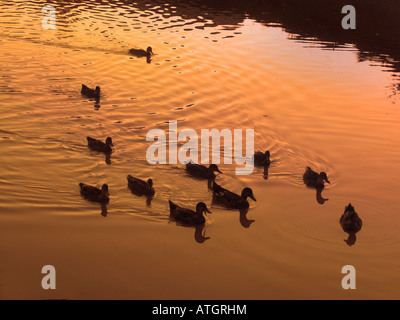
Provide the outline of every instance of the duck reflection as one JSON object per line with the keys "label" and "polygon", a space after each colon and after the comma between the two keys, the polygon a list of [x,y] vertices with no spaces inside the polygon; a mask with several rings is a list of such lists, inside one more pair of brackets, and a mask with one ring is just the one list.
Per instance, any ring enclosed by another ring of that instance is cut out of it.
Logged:
{"label": "duck reflection", "polygon": [[241,209],[239,210],[240,214],[240,224],[245,228],[249,228],[252,223],[256,221],[254,220],[250,220],[247,218],[247,214],[249,210],[248,208],[244,209]]}
{"label": "duck reflection", "polygon": [[107,217],[108,214],[107,205],[106,203],[102,203],[101,206],[101,214],[103,217]]}
{"label": "duck reflection", "polygon": [[263,174],[263,178],[266,180],[268,180],[269,170],[269,166],[265,166],[264,169]]}
{"label": "duck reflection", "polygon": [[356,233],[354,232],[349,232],[351,233],[347,233],[349,234],[348,239],[345,239],[344,242],[349,246],[351,246],[355,244],[356,242]]}
{"label": "duck reflection", "polygon": [[111,163],[111,153],[106,153],[105,156],[105,163],[108,165],[112,164]]}
{"label": "duck reflection", "polygon": [[147,207],[151,207],[151,203],[154,197],[154,195],[150,195],[146,196],[146,203]]}
{"label": "duck reflection", "polygon": [[146,199],[146,206],[150,208],[151,207],[151,203],[154,198],[154,195],[144,195],[141,193],[137,192],[133,190],[131,190],[131,193],[135,195],[136,196],[140,197],[144,196]]}
{"label": "duck reflection", "polygon": [[318,203],[322,205],[327,201],[330,199],[327,198],[323,198],[322,196],[322,192],[323,188],[316,188],[316,199]]}
{"label": "duck reflection", "polygon": [[205,241],[210,239],[210,237],[207,237],[205,233],[205,227],[204,225],[200,225],[195,227],[195,236],[194,234],[195,240],[196,242],[201,244],[205,242]]}

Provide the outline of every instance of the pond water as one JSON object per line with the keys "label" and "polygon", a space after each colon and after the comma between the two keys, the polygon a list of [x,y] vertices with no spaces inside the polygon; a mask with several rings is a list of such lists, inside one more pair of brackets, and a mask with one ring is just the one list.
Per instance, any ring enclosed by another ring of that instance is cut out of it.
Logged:
{"label": "pond water", "polygon": [[[400,268],[399,200],[400,180],[400,114],[398,104],[399,75],[393,52],[371,46],[370,51],[356,42],[321,38],[315,21],[315,35],[305,27],[296,31],[289,17],[268,7],[259,10],[225,5],[213,6],[207,1],[78,1],[5,1],[0,3],[0,144],[1,148],[0,195],[0,292],[1,299],[280,299],[399,298]],[[151,142],[146,141],[147,131],[156,128],[169,132],[168,121],[177,121],[179,131],[186,129],[254,129],[255,150],[270,150],[272,163],[266,175],[260,167],[248,176],[235,175],[236,164],[221,163],[217,183],[239,194],[245,186],[252,187],[257,202],[251,201],[247,215],[213,205],[207,183],[188,176],[182,164],[149,165],[145,154]],[[168,199],[192,209],[203,200],[212,211],[203,229],[179,225],[169,219]],[[350,201],[365,224],[350,247],[345,240],[349,237],[338,224],[345,207]],[[106,182],[111,193],[106,215],[99,204],[89,202],[80,196],[79,182],[100,186]],[[127,187],[127,174],[144,179],[153,178],[156,194],[149,207],[143,197],[134,196]],[[327,173],[331,182],[320,194],[304,185],[302,175],[307,166]],[[104,156],[87,148],[86,135],[101,139],[111,136],[115,147],[109,165]],[[41,267],[49,264],[56,267],[58,289],[46,291],[41,288]],[[343,290],[341,268],[351,264],[357,269],[357,290]],[[42,28],[42,8],[46,3],[56,7],[56,30]],[[82,82],[90,87],[100,86],[102,94],[99,104],[80,95]],[[129,55],[129,48],[154,48],[151,61]],[[385,42],[385,47],[398,48],[398,42]]]}

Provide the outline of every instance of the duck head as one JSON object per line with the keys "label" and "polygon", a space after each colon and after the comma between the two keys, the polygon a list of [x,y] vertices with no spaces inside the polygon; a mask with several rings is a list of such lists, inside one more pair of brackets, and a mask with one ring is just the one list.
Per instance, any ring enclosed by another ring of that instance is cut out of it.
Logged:
{"label": "duck head", "polygon": [[200,214],[207,213],[212,213],[207,207],[205,203],[201,202],[199,202],[196,206],[196,213]]}
{"label": "duck head", "polygon": [[244,188],[241,194],[242,198],[247,199],[247,197],[250,197],[252,200],[257,201],[253,194],[253,193],[252,189],[247,187],[248,188]]}
{"label": "duck head", "polygon": [[151,189],[153,185],[153,180],[152,179],[148,179],[147,182],[148,189]]}
{"label": "duck head", "polygon": [[209,167],[209,171],[212,172],[217,172],[222,174],[223,173],[219,170],[217,165],[215,164],[211,164]]}
{"label": "duck head", "polygon": [[149,46],[146,51],[149,56],[153,54],[152,48]]}
{"label": "duck head", "polygon": [[103,184],[102,187],[101,192],[102,190],[102,195],[109,195],[109,191],[108,186],[107,184]]}
{"label": "duck head", "polygon": [[111,137],[107,137],[106,140],[106,145],[110,146],[114,146],[112,142],[112,138]]}
{"label": "duck head", "polygon": [[330,184],[330,182],[327,177],[327,174],[325,172],[321,172],[319,175],[319,180],[320,178],[321,182],[325,181]]}
{"label": "duck head", "polygon": [[268,150],[266,150],[265,155],[268,160],[270,157],[270,151]]}
{"label": "duck head", "polygon": [[98,86],[96,86],[95,90],[97,94],[100,94],[100,87]]}

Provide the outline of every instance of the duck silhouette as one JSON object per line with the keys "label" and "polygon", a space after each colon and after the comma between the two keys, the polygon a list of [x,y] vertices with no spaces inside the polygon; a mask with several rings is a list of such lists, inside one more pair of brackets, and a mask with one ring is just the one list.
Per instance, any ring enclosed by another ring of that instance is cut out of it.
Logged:
{"label": "duck silhouette", "polygon": [[303,175],[303,180],[307,187],[315,188],[319,188],[322,190],[324,187],[324,180],[328,183],[330,183],[325,172],[322,172],[318,173],[314,171],[309,167],[306,167],[306,171]]}
{"label": "duck silhouette", "polygon": [[271,164],[270,157],[270,151],[268,150],[267,149],[264,153],[260,151],[255,152],[254,157],[254,164],[257,166],[267,167]]}
{"label": "duck silhouette", "polygon": [[196,206],[196,211],[189,209],[181,207],[169,200],[170,213],[170,217],[177,221],[185,224],[194,226],[199,225],[204,225],[206,220],[203,214],[212,213],[208,209],[205,203],[199,202]]}
{"label": "duck silhouette", "polygon": [[216,164],[212,164],[207,168],[206,166],[198,164],[188,163],[186,165],[186,170],[190,175],[198,178],[212,180],[216,178],[216,176],[214,172],[222,173]]}
{"label": "duck silhouette", "polygon": [[150,58],[149,57],[154,54],[153,53],[152,48],[149,46],[147,49],[147,50],[133,48],[129,50],[129,54],[130,53],[135,56],[140,58],[141,57],[146,57]]}
{"label": "duck silhouette", "polygon": [[81,94],[87,97],[96,99],[96,101],[99,101],[100,99],[100,87],[98,86],[97,85],[95,89],[92,89],[83,84],[82,83]]}
{"label": "duck silhouette", "polygon": [[146,181],[136,178],[135,178],[130,175],[127,176],[128,186],[132,193],[133,194],[140,197],[141,196],[145,196],[146,198],[146,204],[149,208],[150,206],[155,194],[155,190],[153,187],[153,180],[149,179]]}
{"label": "duck silhouette", "polygon": [[256,198],[254,197],[252,189],[247,187],[243,189],[240,196],[224,188],[219,185],[214,181],[212,186],[213,194],[213,202],[224,206],[231,209],[244,209],[249,208],[249,203],[247,199],[249,197],[256,202]]}
{"label": "duck silhouette", "polygon": [[103,184],[101,189],[98,188],[84,183],[79,183],[81,195],[90,201],[95,202],[104,203],[108,203],[109,201],[109,193],[108,186],[107,184]]}
{"label": "duck silhouette", "polygon": [[95,151],[102,152],[106,154],[111,154],[112,150],[113,143],[111,137],[107,137],[105,141],[105,142],[92,138],[88,136],[87,138],[88,146],[91,149]]}
{"label": "duck silhouette", "polygon": [[342,215],[340,219],[340,224],[343,230],[344,231],[349,234],[348,240],[343,240],[345,241],[347,245],[351,246],[355,244],[356,240],[356,233],[360,231],[362,227],[363,223],[361,219],[356,212],[353,206],[352,206],[350,202],[349,204],[346,208],[345,206],[345,211]]}
{"label": "duck silhouette", "polygon": [[356,212],[353,206],[352,206],[350,202],[349,204],[346,208],[345,206],[345,211],[341,217],[340,220],[340,224],[345,232],[349,233],[352,232],[356,233],[360,231],[362,227],[363,223],[361,219]]}

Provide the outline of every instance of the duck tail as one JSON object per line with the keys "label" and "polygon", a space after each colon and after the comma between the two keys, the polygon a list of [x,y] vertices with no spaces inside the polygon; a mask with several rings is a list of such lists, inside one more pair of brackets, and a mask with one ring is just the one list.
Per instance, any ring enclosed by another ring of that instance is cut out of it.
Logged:
{"label": "duck tail", "polygon": [[345,208],[345,212],[348,211],[354,212],[355,211],[353,206],[352,206],[350,202],[349,205]]}
{"label": "duck tail", "polygon": [[83,185],[83,183],[79,183],[80,188],[82,191],[83,188],[84,183]]}
{"label": "duck tail", "polygon": [[169,200],[169,206],[171,211],[172,209],[172,211],[176,209],[177,207],[177,205],[173,203],[173,202]]}

